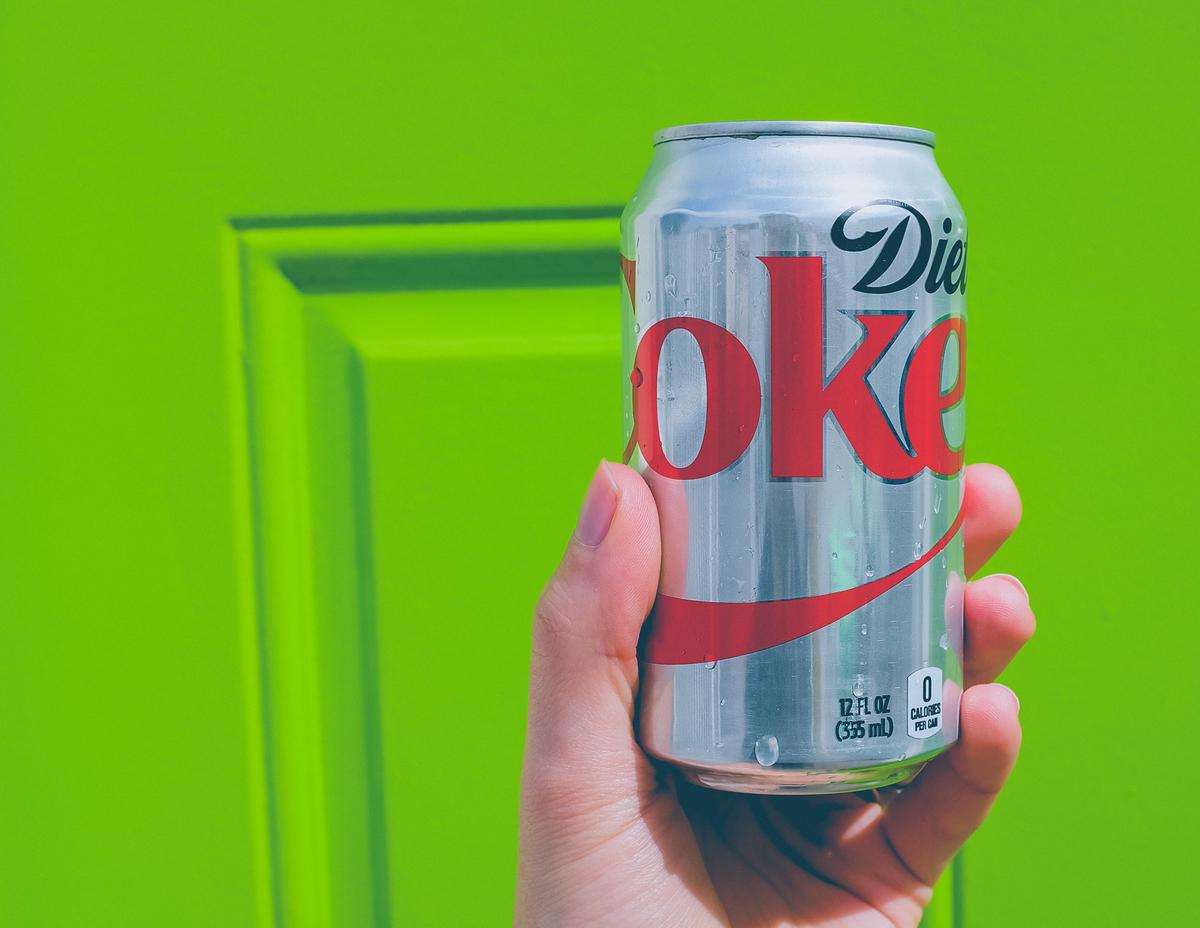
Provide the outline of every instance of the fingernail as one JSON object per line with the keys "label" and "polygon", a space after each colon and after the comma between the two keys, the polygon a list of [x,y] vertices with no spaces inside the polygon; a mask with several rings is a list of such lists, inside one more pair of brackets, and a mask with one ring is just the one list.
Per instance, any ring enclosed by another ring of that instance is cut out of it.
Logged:
{"label": "fingernail", "polygon": [[616,483],[609,471],[607,461],[602,460],[588,487],[575,531],[575,537],[581,543],[590,547],[596,547],[604,540],[610,528],[619,501],[619,491]]}
{"label": "fingernail", "polygon": [[1002,574],[994,574],[994,576],[1002,578],[1008,581],[1018,588],[1028,603],[1029,601],[1029,595],[1027,590],[1020,580],[1013,575],[1000,573]]}
{"label": "fingernail", "polygon": [[1003,684],[996,684],[1004,689],[1009,695],[1015,705],[1018,715],[1020,711],[1020,702],[1019,698],[1011,688]]}

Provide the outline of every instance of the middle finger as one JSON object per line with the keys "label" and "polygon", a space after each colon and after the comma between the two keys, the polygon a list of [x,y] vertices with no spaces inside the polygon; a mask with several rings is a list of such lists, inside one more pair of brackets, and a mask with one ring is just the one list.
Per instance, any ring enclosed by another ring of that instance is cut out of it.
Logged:
{"label": "middle finger", "polygon": [[967,583],[964,594],[964,681],[966,687],[993,681],[1031,637],[1036,625],[1027,594],[1022,584],[1014,577],[1004,574],[995,574]]}

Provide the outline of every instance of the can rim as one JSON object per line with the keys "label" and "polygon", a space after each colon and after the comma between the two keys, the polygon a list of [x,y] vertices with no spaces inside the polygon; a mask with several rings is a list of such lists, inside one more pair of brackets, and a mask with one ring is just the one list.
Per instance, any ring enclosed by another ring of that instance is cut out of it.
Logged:
{"label": "can rim", "polygon": [[934,147],[936,139],[934,132],[916,128],[896,125],[852,122],[764,120],[760,121],[739,121],[687,124],[661,129],[653,135],[653,145],[679,140],[724,137],[739,138],[754,138],[762,136],[820,136],[847,137],[903,141]]}

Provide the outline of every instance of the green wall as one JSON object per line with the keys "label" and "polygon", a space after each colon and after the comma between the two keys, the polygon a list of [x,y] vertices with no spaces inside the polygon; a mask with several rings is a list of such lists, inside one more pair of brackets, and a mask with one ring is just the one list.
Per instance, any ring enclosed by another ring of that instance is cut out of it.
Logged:
{"label": "green wall", "polygon": [[[1187,587],[1197,513],[1195,415],[1196,13],[1164,4],[720,4],[60,3],[13,0],[0,10],[0,519],[0,924],[20,926],[483,924],[503,920],[510,903],[528,609],[566,534],[594,458],[618,451],[617,282],[596,279],[607,219],[637,184],[654,128],[689,121],[746,118],[858,119],[927,126],[972,225],[968,458],[1006,465],[1025,493],[1025,525],[995,566],[1024,579],[1042,627],[1008,681],[1022,697],[1026,747],[1011,788],[965,855],[965,917],[971,926],[1169,924],[1190,910],[1191,838],[1200,822],[1189,792],[1199,754],[1190,733],[1198,632]],[[427,288],[459,292],[443,306],[413,300],[408,271],[437,248],[456,254],[543,256],[463,285],[447,275]],[[502,211],[519,227],[439,243],[421,231],[433,216]],[[462,378],[532,358],[542,373],[497,395]],[[479,645],[458,674],[437,674],[442,626]],[[451,444],[478,425],[469,403],[482,402],[481,467],[462,467]],[[543,375],[558,393],[543,425],[528,422]],[[474,314],[486,337],[475,343],[445,321]],[[456,734],[486,704],[486,734],[474,742]],[[528,268],[564,260],[579,271],[569,282]],[[527,315],[561,320],[546,342]],[[530,340],[504,341],[509,317]],[[564,424],[581,394],[581,425]]]}

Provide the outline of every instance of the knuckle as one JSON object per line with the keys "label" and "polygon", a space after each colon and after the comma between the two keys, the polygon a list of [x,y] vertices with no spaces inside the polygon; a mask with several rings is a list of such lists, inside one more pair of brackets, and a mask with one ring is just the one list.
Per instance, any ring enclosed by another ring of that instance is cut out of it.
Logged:
{"label": "knuckle", "polygon": [[534,611],[534,619],[535,631],[553,634],[565,624],[565,616],[560,594],[557,592],[555,582],[551,581],[543,591],[536,604]]}
{"label": "knuckle", "polygon": [[555,575],[546,585],[534,609],[534,623],[535,647],[539,640],[553,640],[571,636],[575,634],[572,603],[569,589],[559,575]]}

